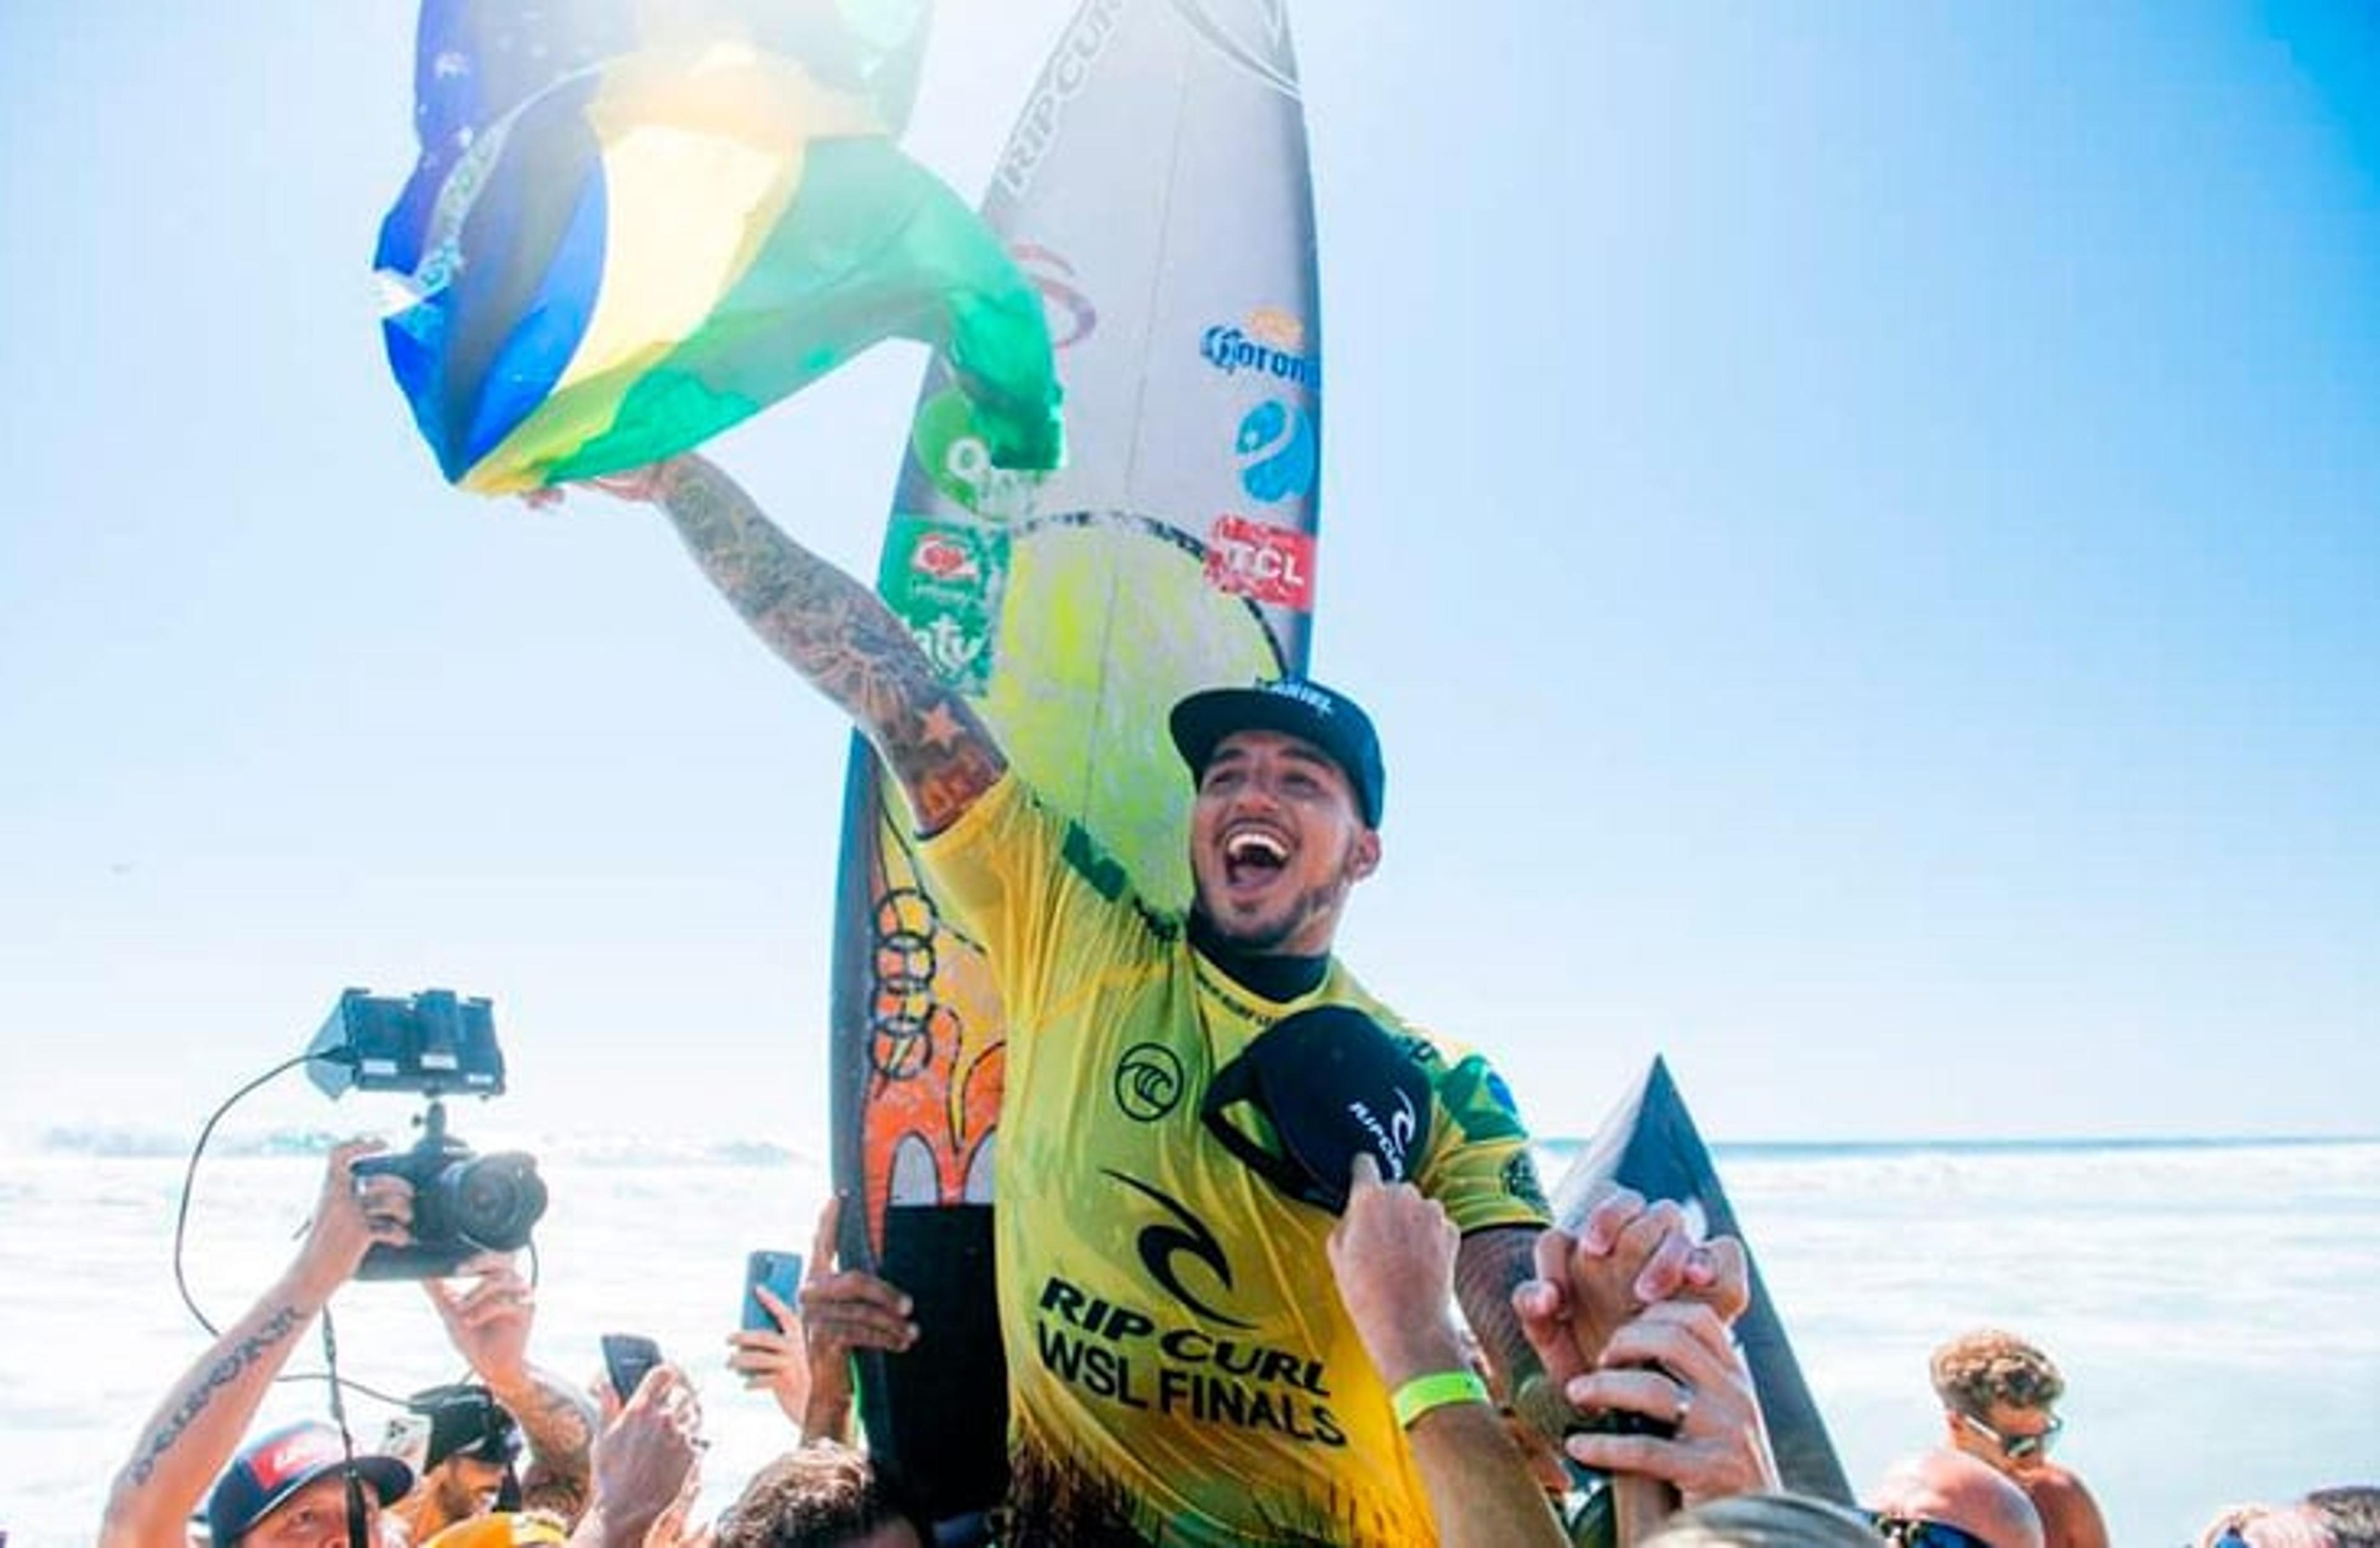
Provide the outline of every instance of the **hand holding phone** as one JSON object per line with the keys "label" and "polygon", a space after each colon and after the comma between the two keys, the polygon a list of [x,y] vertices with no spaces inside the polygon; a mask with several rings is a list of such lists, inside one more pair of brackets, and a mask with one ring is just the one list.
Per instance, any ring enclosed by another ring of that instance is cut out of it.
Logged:
{"label": "hand holding phone", "polygon": [[796,1305],[805,1262],[799,1252],[759,1250],[748,1254],[740,1324],[744,1330],[784,1332],[771,1309],[759,1298],[758,1288],[763,1287],[787,1305]]}
{"label": "hand holding phone", "polygon": [[647,1374],[662,1361],[656,1341],[644,1336],[626,1334],[606,1334],[601,1336],[601,1345],[608,1379],[622,1403],[625,1404],[632,1398]]}

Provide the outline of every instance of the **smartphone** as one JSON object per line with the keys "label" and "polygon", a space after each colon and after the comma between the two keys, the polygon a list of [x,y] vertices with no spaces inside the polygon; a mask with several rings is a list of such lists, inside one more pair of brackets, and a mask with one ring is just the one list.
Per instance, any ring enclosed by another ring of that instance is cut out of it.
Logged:
{"label": "smartphone", "polygon": [[401,1459],[419,1475],[422,1470],[431,1433],[431,1419],[426,1414],[408,1410],[392,1417],[388,1421],[380,1449],[381,1453]]}
{"label": "smartphone", "polygon": [[745,1330],[782,1331],[773,1314],[755,1292],[762,1285],[787,1305],[795,1305],[805,1264],[799,1252],[757,1250],[748,1255],[740,1324]]}
{"label": "smartphone", "polygon": [[623,1404],[632,1398],[647,1373],[662,1361],[656,1341],[644,1336],[626,1334],[606,1334],[601,1336],[601,1345],[608,1378]]}

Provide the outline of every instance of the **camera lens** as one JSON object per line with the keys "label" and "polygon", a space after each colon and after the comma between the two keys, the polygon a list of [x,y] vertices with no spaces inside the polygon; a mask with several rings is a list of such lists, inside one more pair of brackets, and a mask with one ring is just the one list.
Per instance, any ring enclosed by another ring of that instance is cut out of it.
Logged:
{"label": "camera lens", "polygon": [[535,1170],[535,1159],[524,1154],[507,1153],[482,1156],[451,1165],[440,1176],[441,1214],[453,1234],[480,1248],[508,1252],[526,1244],[548,1203],[547,1189]]}

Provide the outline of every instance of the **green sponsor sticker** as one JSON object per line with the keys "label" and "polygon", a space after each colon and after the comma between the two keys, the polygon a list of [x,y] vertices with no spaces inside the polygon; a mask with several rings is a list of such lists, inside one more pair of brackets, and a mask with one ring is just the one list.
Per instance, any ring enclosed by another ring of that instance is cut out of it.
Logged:
{"label": "green sponsor sticker", "polygon": [[964,695],[979,697],[990,682],[994,655],[993,646],[1009,565],[1009,538],[1002,527],[965,521],[900,514],[893,516],[879,578],[879,590],[892,612],[904,622],[942,677]]}
{"label": "green sponsor sticker", "polygon": [[1027,514],[1043,475],[1032,471],[1002,468],[993,465],[991,449],[967,400],[954,387],[938,393],[921,406],[912,424],[912,451],[918,464],[943,495],[971,513],[992,519],[1014,520]]}

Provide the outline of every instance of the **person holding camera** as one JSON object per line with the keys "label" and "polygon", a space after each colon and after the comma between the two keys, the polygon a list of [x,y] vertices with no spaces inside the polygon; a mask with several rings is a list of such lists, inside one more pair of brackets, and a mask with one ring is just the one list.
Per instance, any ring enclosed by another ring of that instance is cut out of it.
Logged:
{"label": "person holding camera", "polygon": [[351,1513],[361,1512],[365,1542],[378,1542],[380,1510],[411,1492],[414,1475],[403,1462],[389,1457],[357,1456],[350,1472],[344,1438],[328,1424],[312,1423],[280,1429],[241,1446],[241,1437],[298,1342],[377,1242],[400,1247],[410,1241],[411,1187],[401,1176],[355,1177],[355,1162],[381,1147],[376,1141],[351,1141],[331,1150],[311,1221],[291,1264],[246,1312],[225,1328],[175,1385],[142,1428],[132,1453],[113,1481],[98,1535],[101,1548],[186,1548],[188,1520],[203,1501],[213,1548],[347,1548]]}

